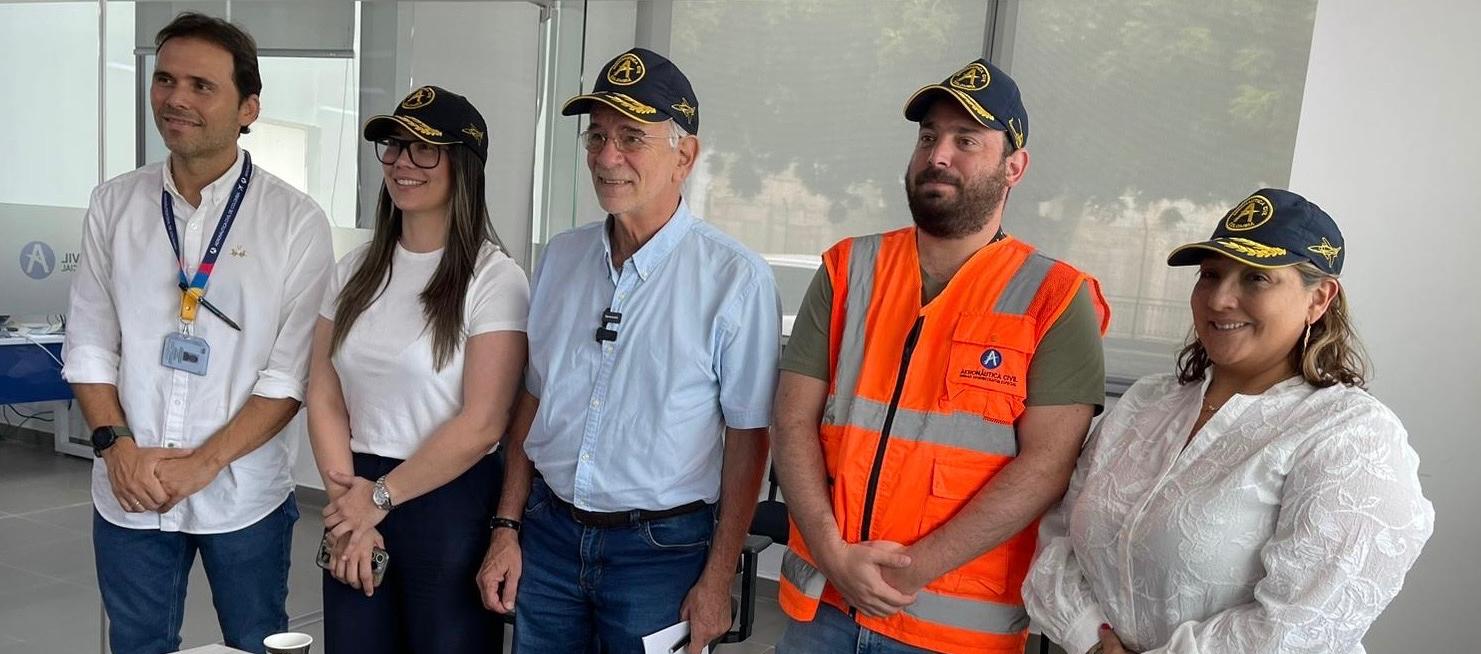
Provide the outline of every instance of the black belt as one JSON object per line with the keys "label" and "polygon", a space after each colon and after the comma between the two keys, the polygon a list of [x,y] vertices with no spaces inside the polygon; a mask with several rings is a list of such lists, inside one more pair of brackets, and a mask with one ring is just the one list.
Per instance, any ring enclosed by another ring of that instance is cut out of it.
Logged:
{"label": "black belt", "polygon": [[708,508],[712,505],[700,500],[665,510],[635,510],[612,512],[597,512],[582,510],[563,500],[551,492],[550,500],[568,511],[574,521],[586,527],[605,528],[622,527],[689,514]]}

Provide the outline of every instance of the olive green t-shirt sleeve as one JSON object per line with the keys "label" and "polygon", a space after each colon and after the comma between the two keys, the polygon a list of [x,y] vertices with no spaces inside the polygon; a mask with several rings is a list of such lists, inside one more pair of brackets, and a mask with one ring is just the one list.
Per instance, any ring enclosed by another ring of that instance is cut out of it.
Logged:
{"label": "olive green t-shirt sleeve", "polygon": [[1027,405],[1060,405],[1081,404],[1094,405],[1098,414],[1105,402],[1105,368],[1102,341],[1099,328],[1099,317],[1087,287],[1082,285],[1069,305],[1042,338],[1031,361],[1028,374]]}
{"label": "olive green t-shirt sleeve", "polygon": [[799,308],[786,346],[781,357],[780,368],[827,382],[831,375],[829,353],[831,314],[833,298],[833,290],[825,266],[820,266],[806,292],[802,304]]}
{"label": "olive green t-shirt sleeve", "polygon": [[[1041,341],[1030,364],[1026,405],[1089,404],[1101,408],[1104,403],[1104,363],[1098,316],[1087,288],[1082,287]],[[825,268],[819,268],[806,292],[781,359],[780,368],[824,381],[830,380],[829,349],[833,289]]]}

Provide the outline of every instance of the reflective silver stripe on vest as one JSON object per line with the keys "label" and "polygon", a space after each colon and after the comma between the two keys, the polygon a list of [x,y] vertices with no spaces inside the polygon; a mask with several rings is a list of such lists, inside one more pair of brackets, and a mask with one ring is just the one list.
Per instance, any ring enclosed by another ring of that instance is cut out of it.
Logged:
{"label": "reflective silver stripe on vest", "polygon": [[823,592],[826,579],[822,572],[813,566],[789,548],[784,553],[781,568],[782,577],[796,587],[806,596],[813,599],[819,599]]}
{"label": "reflective silver stripe on vest", "polygon": [[[891,439],[921,442],[958,448],[989,455],[1016,456],[1018,451],[1014,427],[986,420],[980,413],[956,412],[948,414],[923,412],[900,407],[896,410]],[[840,398],[843,403],[852,404],[852,409],[837,422],[825,419],[823,423],[836,426],[850,425],[873,431],[881,431],[888,409],[888,404],[861,397]]]}
{"label": "reflective silver stripe on vest", "polygon": [[[916,602],[905,608],[904,612],[918,619],[970,631],[1006,634],[1015,634],[1027,628],[1029,619],[1023,607],[944,595],[927,590],[919,590],[916,595]],[[781,576],[809,598],[820,599],[827,579],[821,572],[789,548],[784,554],[781,569]]]}
{"label": "reflective silver stripe on vest", "polygon": [[1035,251],[1018,269],[1003,290],[994,308],[995,312],[1002,314],[1021,315],[1026,313],[1031,302],[1036,297],[1043,282],[1056,261]]}
{"label": "reflective silver stripe on vest", "polygon": [[857,391],[857,384],[864,358],[864,333],[872,297],[875,268],[883,237],[880,233],[853,239],[848,266],[848,282],[845,321],[836,369],[836,393],[828,398],[824,413],[825,422],[831,421],[834,416],[847,416],[851,409],[851,403]]}
{"label": "reflective silver stripe on vest", "polygon": [[906,613],[921,620],[971,631],[1007,634],[1017,634],[1028,627],[1029,618],[1024,607],[949,596],[923,590],[917,592],[915,603],[902,609]]}

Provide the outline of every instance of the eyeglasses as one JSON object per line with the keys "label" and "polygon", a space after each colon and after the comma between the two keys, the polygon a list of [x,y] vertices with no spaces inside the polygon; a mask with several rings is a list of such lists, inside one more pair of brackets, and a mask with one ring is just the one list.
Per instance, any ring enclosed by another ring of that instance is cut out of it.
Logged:
{"label": "eyeglasses", "polygon": [[671,145],[676,145],[675,137],[668,135],[650,135],[635,131],[622,131],[613,137],[604,132],[588,130],[580,133],[579,138],[586,151],[590,153],[601,152],[609,141],[613,139],[618,152],[631,153],[647,148],[647,139],[668,139]]}
{"label": "eyeglasses", "polygon": [[375,147],[379,161],[386,165],[394,165],[404,151],[408,151],[411,163],[418,168],[428,169],[435,168],[440,162],[444,147],[420,141],[409,141],[386,138],[375,141]]}

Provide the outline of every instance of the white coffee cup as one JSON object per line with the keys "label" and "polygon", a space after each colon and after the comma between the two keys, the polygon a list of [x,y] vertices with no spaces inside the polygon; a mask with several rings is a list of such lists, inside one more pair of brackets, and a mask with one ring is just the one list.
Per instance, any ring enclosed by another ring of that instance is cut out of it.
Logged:
{"label": "white coffee cup", "polygon": [[307,634],[295,632],[286,632],[271,635],[265,638],[263,643],[269,654],[308,654],[314,638]]}

